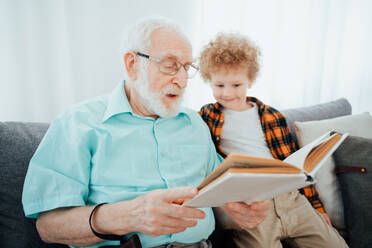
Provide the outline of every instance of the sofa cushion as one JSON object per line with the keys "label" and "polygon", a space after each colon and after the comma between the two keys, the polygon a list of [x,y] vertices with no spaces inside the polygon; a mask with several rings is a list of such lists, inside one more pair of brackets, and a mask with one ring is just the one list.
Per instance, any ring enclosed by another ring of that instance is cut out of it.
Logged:
{"label": "sofa cushion", "polygon": [[349,136],[338,149],[335,153],[334,157],[336,164],[336,170],[341,166],[361,167],[366,168],[366,173],[354,172],[346,172],[338,173],[337,177],[340,183],[344,208],[345,222],[348,234],[348,242],[351,247],[355,247],[364,248],[371,247],[372,241],[372,212],[370,207],[372,206],[372,199],[371,195],[372,189],[372,139],[368,139],[354,136]]}
{"label": "sofa cushion", "polygon": [[14,248],[47,247],[67,247],[56,245],[48,245],[42,242],[36,230],[34,220],[25,218],[21,202],[23,184],[28,165],[31,158],[47,129],[49,124],[37,123],[5,122],[0,122],[0,213],[0,247]]}
{"label": "sofa cushion", "polygon": [[311,142],[315,138],[333,129],[336,131],[344,133],[346,132],[350,134],[350,135],[368,138],[372,138],[372,134],[371,130],[372,124],[372,116],[367,112],[358,114],[343,116],[319,121],[295,122],[295,132],[297,136],[298,143],[301,147]]}
{"label": "sofa cushion", "polygon": [[282,110],[281,112],[285,115],[288,125],[295,140],[298,141],[295,134],[294,121],[303,122],[308,121],[328,119],[351,114],[351,106],[347,99],[341,98],[334,101],[314,105],[305,107],[297,108]]}
{"label": "sofa cushion", "polygon": [[[321,135],[330,130],[334,129],[339,132],[344,133],[348,133],[355,136],[361,136],[367,138],[372,138],[372,132],[369,131],[372,129],[372,117],[368,112],[360,114],[343,116],[335,118],[317,121],[301,122],[295,122],[295,129],[299,145],[302,147]],[[334,172],[335,166],[333,159],[329,158],[315,176],[317,182],[315,186],[324,205],[326,211],[330,217],[334,226],[340,230],[345,228],[343,210],[342,198],[337,179]],[[354,124],[358,122],[358,126]]]}

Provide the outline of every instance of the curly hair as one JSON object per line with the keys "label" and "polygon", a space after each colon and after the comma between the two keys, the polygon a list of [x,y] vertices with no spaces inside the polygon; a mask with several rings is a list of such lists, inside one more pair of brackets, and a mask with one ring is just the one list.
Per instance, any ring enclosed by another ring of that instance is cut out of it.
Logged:
{"label": "curly hair", "polygon": [[248,78],[252,83],[256,80],[260,67],[259,61],[261,53],[258,47],[247,37],[243,35],[234,33],[219,33],[214,40],[210,41],[203,49],[199,58],[200,64],[200,70],[202,78],[206,81],[210,81],[213,73],[223,69],[246,69]]}

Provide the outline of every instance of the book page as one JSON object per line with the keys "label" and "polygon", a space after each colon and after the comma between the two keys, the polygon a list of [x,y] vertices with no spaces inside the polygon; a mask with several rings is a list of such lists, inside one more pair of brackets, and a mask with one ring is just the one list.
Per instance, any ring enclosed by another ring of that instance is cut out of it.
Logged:
{"label": "book page", "polygon": [[184,203],[183,206],[198,207],[213,207],[222,206],[228,202],[245,202],[249,204],[253,202],[270,199],[283,193],[290,192],[311,184],[311,182],[307,181],[305,173],[293,174],[275,174],[237,173],[231,172],[229,171],[219,178],[212,184],[199,191],[198,195]]}
{"label": "book page", "polygon": [[342,137],[340,134],[336,133],[333,137],[320,145],[314,148],[308,155],[304,163],[304,169],[307,173],[311,173],[312,171],[320,162],[330,151]]}
{"label": "book page", "polygon": [[[350,134],[346,133],[343,133],[345,134],[336,134],[340,136],[335,136],[335,137],[333,141],[330,140],[326,142],[330,142],[327,145],[326,143],[324,148],[322,148],[326,151],[321,151],[315,152],[315,154],[314,155],[310,157],[308,166],[312,167],[312,168],[309,173],[313,178],[317,172],[325,163],[329,157],[333,156],[332,155],[342,143],[348,136]],[[313,159],[316,161],[311,161]],[[310,153],[309,156],[311,155]],[[305,164],[307,163],[306,161]]]}
{"label": "book page", "polygon": [[210,175],[208,175],[198,187],[199,190],[221,175],[225,172],[230,168],[255,168],[263,173],[267,173],[263,168],[276,168],[280,170],[285,169],[293,171],[295,173],[301,173],[301,170],[292,165],[277,159],[262,158],[243,155],[231,153]]}
{"label": "book page", "polygon": [[221,180],[228,174],[233,173],[237,174],[240,173],[245,174],[243,173],[256,174],[286,174],[284,175],[293,174],[299,174],[303,172],[299,169],[298,168],[286,167],[262,167],[258,168],[254,167],[256,168],[230,168],[221,175],[216,178],[212,181],[211,181],[207,184],[203,185],[203,187],[198,187],[201,193],[202,191]]}
{"label": "book page", "polygon": [[303,147],[295,152],[288,156],[284,161],[297,167],[302,170],[304,170],[304,164],[307,157],[311,152],[314,148],[326,142],[333,137],[330,133],[334,131],[330,131],[316,139],[312,142]]}

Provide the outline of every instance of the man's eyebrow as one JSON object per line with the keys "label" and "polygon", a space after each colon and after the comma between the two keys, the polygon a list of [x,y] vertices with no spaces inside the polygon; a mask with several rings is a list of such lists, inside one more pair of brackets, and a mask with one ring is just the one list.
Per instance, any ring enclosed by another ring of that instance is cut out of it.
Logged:
{"label": "man's eyebrow", "polygon": [[160,51],[159,56],[164,57],[171,57],[178,58],[182,55],[180,53],[174,52],[161,52]]}
{"label": "man's eyebrow", "polygon": [[[176,60],[181,62],[182,64],[182,61],[180,61],[181,54],[180,53],[164,52],[160,52],[159,54],[159,58],[166,58],[164,57],[171,58],[175,58]],[[190,58],[190,59],[184,62],[185,63],[193,63],[197,60],[193,58]]]}

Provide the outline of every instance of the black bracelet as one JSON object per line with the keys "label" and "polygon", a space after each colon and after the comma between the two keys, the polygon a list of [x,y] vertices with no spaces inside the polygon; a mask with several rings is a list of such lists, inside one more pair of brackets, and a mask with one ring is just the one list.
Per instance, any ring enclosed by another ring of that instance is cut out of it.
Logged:
{"label": "black bracelet", "polygon": [[96,232],[93,228],[91,222],[94,212],[101,206],[108,203],[101,203],[97,205],[93,208],[93,209],[90,215],[89,220],[89,224],[90,228],[94,235],[101,239],[108,240],[118,240],[122,241],[125,240],[125,236],[114,235],[108,234],[101,234]]}

